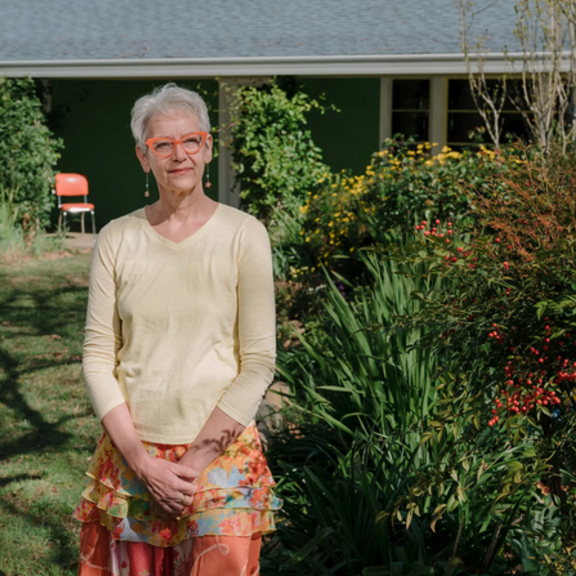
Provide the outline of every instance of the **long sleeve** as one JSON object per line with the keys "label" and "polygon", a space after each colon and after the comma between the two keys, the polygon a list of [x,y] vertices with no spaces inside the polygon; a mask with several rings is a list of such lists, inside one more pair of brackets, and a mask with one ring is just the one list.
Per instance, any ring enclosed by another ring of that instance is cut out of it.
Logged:
{"label": "long sleeve", "polygon": [[221,397],[218,407],[229,416],[245,426],[254,418],[260,403],[274,376],[276,352],[276,328],[273,271],[270,243],[265,227],[256,219],[250,218],[244,224],[238,256],[238,283],[237,287],[238,309],[238,340],[240,363],[239,373]]}
{"label": "long sleeve", "polygon": [[89,284],[89,292],[82,365],[84,378],[90,399],[97,415],[100,420],[111,410],[125,401],[115,374],[117,362],[117,354],[122,341],[116,294],[115,269],[115,254],[112,235],[112,226],[107,225],[99,233],[92,257]]}

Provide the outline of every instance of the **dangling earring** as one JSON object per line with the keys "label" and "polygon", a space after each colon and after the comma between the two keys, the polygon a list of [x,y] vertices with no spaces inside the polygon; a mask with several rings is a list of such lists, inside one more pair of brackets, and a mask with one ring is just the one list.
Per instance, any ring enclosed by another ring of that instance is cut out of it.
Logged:
{"label": "dangling earring", "polygon": [[212,185],[209,178],[209,164],[206,164],[206,179],[205,188],[210,188]]}
{"label": "dangling earring", "polygon": [[149,187],[149,173],[146,173],[145,184],[145,194],[144,192],[145,197],[149,197],[150,196]]}

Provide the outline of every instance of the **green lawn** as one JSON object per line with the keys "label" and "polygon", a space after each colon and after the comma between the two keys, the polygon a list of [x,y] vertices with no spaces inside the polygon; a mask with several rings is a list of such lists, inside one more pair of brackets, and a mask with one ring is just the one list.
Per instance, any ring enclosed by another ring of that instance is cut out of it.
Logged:
{"label": "green lawn", "polygon": [[95,445],[100,428],[89,404],[81,378],[81,352],[90,254],[76,254],[0,265],[0,576],[71,575],[76,573],[79,526],[70,516],[80,495],[85,470]]}

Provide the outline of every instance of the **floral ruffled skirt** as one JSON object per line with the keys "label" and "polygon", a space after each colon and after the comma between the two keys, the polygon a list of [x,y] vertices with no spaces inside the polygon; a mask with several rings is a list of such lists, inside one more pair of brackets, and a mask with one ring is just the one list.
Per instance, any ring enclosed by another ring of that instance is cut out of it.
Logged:
{"label": "floral ruffled skirt", "polygon": [[[134,472],[130,469],[105,432],[100,439],[87,473],[88,479],[79,504],[74,513],[75,518],[83,523],[97,522],[108,531],[110,543],[126,542],[141,543],[162,548],[184,545],[187,540],[201,536],[222,537],[238,536],[250,539],[259,533],[264,534],[275,530],[274,511],[281,507],[281,502],[274,494],[273,489],[275,485],[262,450],[256,425],[252,424],[196,479],[197,490],[190,505],[184,509],[180,517],[171,521],[158,518],[151,510],[151,496]],[[152,457],[178,462],[190,445],[167,445],[142,442]]]}

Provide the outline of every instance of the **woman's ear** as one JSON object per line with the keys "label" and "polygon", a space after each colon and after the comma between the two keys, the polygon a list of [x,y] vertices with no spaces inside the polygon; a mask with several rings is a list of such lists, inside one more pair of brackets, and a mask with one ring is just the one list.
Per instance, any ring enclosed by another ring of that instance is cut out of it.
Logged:
{"label": "woman's ear", "polygon": [[151,171],[151,167],[149,162],[145,154],[142,150],[140,146],[136,146],[136,154],[141,164],[144,171],[144,172],[148,173]]}
{"label": "woman's ear", "polygon": [[208,134],[206,138],[206,142],[204,148],[204,163],[206,164],[210,163],[213,157],[213,139],[211,134]]}

